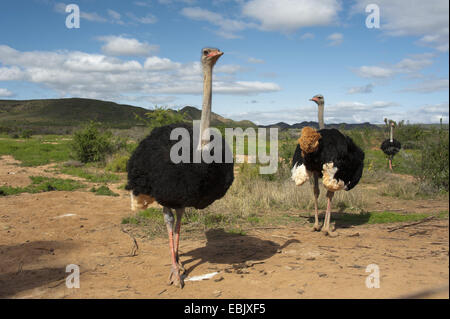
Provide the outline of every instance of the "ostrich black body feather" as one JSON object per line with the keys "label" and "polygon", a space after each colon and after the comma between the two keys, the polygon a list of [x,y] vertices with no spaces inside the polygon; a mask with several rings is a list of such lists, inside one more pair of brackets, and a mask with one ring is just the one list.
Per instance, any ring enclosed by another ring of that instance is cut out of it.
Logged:
{"label": "ostrich black body feather", "polygon": [[323,129],[318,131],[321,136],[318,149],[314,152],[307,154],[303,158],[300,146],[298,143],[293,158],[292,166],[304,164],[307,170],[311,172],[317,172],[321,178],[324,164],[332,162],[333,166],[337,168],[337,172],[334,176],[335,179],[344,181],[346,190],[350,190],[357,185],[362,175],[364,164],[364,160],[365,154],[353,141],[350,137],[344,135],[336,129]]}
{"label": "ostrich black body feather", "polygon": [[[154,129],[150,135],[140,142],[127,164],[128,182],[126,189],[133,191],[134,195],[144,194],[153,197],[160,204],[166,207],[173,208],[194,207],[201,210],[224,196],[234,180],[234,163],[225,163],[225,152],[222,152],[222,163],[208,162],[193,163],[193,153],[198,148],[193,145],[193,129],[191,125],[183,124],[172,124]],[[187,129],[190,136],[190,163],[173,163],[170,157],[171,147],[180,140],[169,140],[172,130],[180,127]],[[228,146],[222,137],[222,149]]]}
{"label": "ostrich black body feather", "polygon": [[394,139],[393,138],[393,142],[390,141],[390,139],[385,139],[387,140],[383,141],[380,148],[386,155],[394,157],[392,156],[396,155],[399,152],[401,148],[401,144],[398,140]]}

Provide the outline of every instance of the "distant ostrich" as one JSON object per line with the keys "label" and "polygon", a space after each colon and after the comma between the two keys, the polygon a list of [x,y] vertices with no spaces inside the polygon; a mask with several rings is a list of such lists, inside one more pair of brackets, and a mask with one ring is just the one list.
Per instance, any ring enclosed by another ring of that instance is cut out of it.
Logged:
{"label": "distant ostrich", "polygon": [[313,231],[319,231],[320,229],[318,218],[318,204],[319,190],[318,179],[322,177],[324,186],[327,190],[327,208],[322,230],[324,234],[333,237],[337,236],[336,232],[330,231],[331,202],[335,191],[344,189],[348,191],[357,185],[362,175],[364,158],[364,152],[354,143],[350,137],[344,135],[335,129],[325,129],[323,114],[324,112],[324,99],[322,95],[316,95],[310,100],[315,102],[318,106],[319,130],[309,127],[303,127],[293,158],[292,178],[298,187],[303,184],[313,175],[314,179],[315,213],[315,222],[313,227]]}
{"label": "distant ostrich", "polygon": [[[205,133],[210,127],[212,87],[212,73],[213,67],[223,52],[213,48],[203,48],[201,59],[204,79],[202,111],[200,129],[199,145],[190,145],[190,162],[175,164],[170,158],[171,147],[179,141],[169,139],[173,129],[182,127],[188,131],[192,142],[194,134],[192,125],[182,124],[172,124],[154,129],[137,147],[127,164],[128,182],[126,189],[131,191],[131,205],[133,210],[144,209],[150,204],[155,201],[163,206],[164,219],[167,226],[172,263],[172,267],[169,277],[169,284],[173,284],[182,288],[184,284],[183,277],[184,269],[180,262],[178,254],[181,220],[186,207],[192,207],[202,209],[224,196],[234,180],[233,163],[225,163],[225,150],[222,154],[222,163],[215,162],[209,163],[204,162],[198,163],[193,162],[194,155],[198,155],[206,147],[210,140],[210,136]],[[174,228],[174,216],[171,209],[175,209],[177,220]],[[228,146],[222,137],[222,149]]]}
{"label": "distant ostrich", "polygon": [[388,157],[389,161],[389,167],[391,171],[393,171],[392,164],[393,157],[400,151],[401,147],[401,143],[397,140],[393,138],[394,128],[395,125],[394,122],[391,122],[390,127],[390,138],[383,141],[380,148]]}

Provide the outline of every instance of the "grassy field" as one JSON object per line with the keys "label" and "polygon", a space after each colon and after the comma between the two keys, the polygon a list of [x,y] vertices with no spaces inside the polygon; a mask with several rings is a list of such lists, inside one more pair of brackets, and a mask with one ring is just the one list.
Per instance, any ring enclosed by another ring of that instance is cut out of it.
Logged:
{"label": "grassy field", "polygon": [[28,139],[13,139],[6,135],[0,135],[0,155],[12,155],[16,160],[21,161],[21,165],[26,166],[36,166],[43,165],[55,162],[63,162],[69,160],[71,151],[70,148],[70,141],[69,136],[58,136],[54,135],[34,136]]}
{"label": "grassy field", "polygon": [[[203,210],[188,209],[183,219],[183,227],[186,232],[194,232],[211,228],[220,227],[231,233],[242,234],[253,227],[261,227],[287,225],[303,225],[311,222],[310,214],[314,206],[311,184],[297,188],[290,179],[290,161],[295,149],[299,131],[279,132],[279,154],[280,160],[277,173],[270,175],[259,175],[259,164],[235,164],[236,179],[225,197]],[[437,188],[421,177],[421,164],[423,150],[418,148],[404,149],[394,158],[394,175],[388,170],[386,157],[378,147],[386,136],[384,131],[351,130],[346,132],[365,152],[365,169],[360,184],[350,192],[337,192],[333,200],[333,209],[336,213],[336,223],[344,225],[349,224],[354,225],[414,221],[428,217],[430,214],[406,213],[393,212],[383,208],[383,204],[378,205],[382,211],[373,211],[374,201],[389,202],[393,199],[410,201],[414,207],[414,201],[422,199],[448,199],[448,189]],[[35,167],[52,163],[51,171],[57,174],[71,175],[82,181],[38,176],[30,176],[31,184],[25,187],[0,186],[0,195],[6,196],[24,193],[35,193],[53,191],[69,191],[78,190],[89,191],[98,196],[128,197],[123,190],[126,179],[125,168],[127,159],[137,144],[136,139],[128,138],[124,147],[105,157],[102,162],[74,165],[70,135],[44,135],[27,138],[12,138],[6,135],[0,135],[0,155],[11,155],[25,167]],[[122,219],[122,223],[144,228],[149,236],[165,234],[165,227],[160,209],[152,208]],[[326,207],[325,191],[321,186],[321,194],[319,198],[319,208],[323,211]],[[436,218],[448,218],[448,212],[435,212]],[[119,194],[109,188],[109,184],[114,184],[123,193]],[[265,149],[269,152],[269,144]],[[249,144],[245,141],[246,149]]]}

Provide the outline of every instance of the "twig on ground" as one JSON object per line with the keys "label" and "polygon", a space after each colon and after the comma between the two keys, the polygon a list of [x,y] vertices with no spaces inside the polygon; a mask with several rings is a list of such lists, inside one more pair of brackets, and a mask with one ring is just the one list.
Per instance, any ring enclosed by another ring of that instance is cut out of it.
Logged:
{"label": "twig on ground", "polygon": [[391,228],[388,229],[388,232],[391,232],[408,227],[414,226],[431,220],[435,218],[435,216],[430,216],[420,221],[412,223],[399,226]]}
{"label": "twig on ground", "polygon": [[136,239],[132,234],[131,235],[129,231],[125,229],[121,226],[121,231],[127,234],[132,239],[134,244],[130,254],[127,256],[118,256],[121,257],[132,257],[137,256],[137,251],[138,253],[139,247]]}

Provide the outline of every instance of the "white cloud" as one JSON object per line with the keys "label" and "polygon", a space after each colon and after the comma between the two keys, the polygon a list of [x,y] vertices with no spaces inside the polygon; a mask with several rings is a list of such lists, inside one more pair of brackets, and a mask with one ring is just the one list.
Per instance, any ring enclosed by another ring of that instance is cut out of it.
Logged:
{"label": "white cloud", "polygon": [[[202,91],[202,74],[200,62],[179,63],[163,57],[148,57],[143,64],[135,60],[125,60],[100,54],[93,54],[76,51],[60,51],[54,52],[38,51],[22,52],[0,44],[0,81],[23,81],[36,84],[52,90],[62,96],[72,96],[120,101],[124,99],[131,99],[150,102],[167,103],[174,100],[174,96],[182,94],[193,94],[200,95]],[[214,84],[214,93],[227,94],[249,95],[277,91],[281,89],[276,83],[252,81],[237,81],[230,72],[238,73],[242,70],[238,67],[217,64]]]}
{"label": "white cloud", "polygon": [[148,56],[158,51],[160,46],[155,45],[151,45],[145,42],[144,43],[132,38],[126,38],[119,36],[105,36],[97,38],[101,41],[105,42],[105,46],[102,46],[102,50],[105,54],[113,56]]}
{"label": "white cloud", "polygon": [[355,71],[355,72],[360,76],[364,78],[387,78],[392,76],[396,73],[395,72],[389,68],[380,67],[376,66],[362,66]]}
{"label": "white cloud", "polygon": [[[80,17],[83,19],[93,22],[102,22],[100,23],[109,22],[107,21],[109,20],[95,12],[88,12],[81,10],[80,11]],[[54,7],[54,11],[55,11],[62,14],[67,14],[65,11],[67,4],[63,3],[55,3]]]}
{"label": "white cloud", "polygon": [[[25,76],[21,69],[17,67],[0,67],[0,81],[16,81],[23,80]],[[1,53],[0,51],[0,55],[1,57]]]}
{"label": "white cloud", "polygon": [[274,83],[263,82],[255,81],[237,81],[233,83],[229,83],[217,82],[213,87],[216,93],[231,94],[240,94],[245,95],[258,93],[269,92],[275,92],[281,90],[280,86]]}
{"label": "white cloud", "polygon": [[419,83],[406,88],[401,91],[405,92],[431,93],[442,91],[448,91],[449,89],[449,79],[429,79],[431,80],[426,80]]}
{"label": "white cloud", "polygon": [[426,53],[424,54],[416,54],[404,59],[397,63],[392,65],[376,66],[362,66],[353,71],[361,77],[366,78],[388,78],[392,77],[397,74],[417,74],[417,72],[433,64],[433,59],[432,61],[433,54]]}
{"label": "white cloud", "polygon": [[[448,52],[449,44],[449,4],[448,0],[435,0],[431,1],[413,0],[377,0],[375,3],[380,7],[381,23],[381,30],[391,36],[419,36],[420,38],[418,43],[427,46],[433,47],[442,52]],[[369,4],[375,2],[372,0],[356,0],[356,4],[352,10],[365,15],[365,7]]]}
{"label": "white cloud", "polygon": [[10,97],[14,96],[14,93],[10,91],[9,90],[4,88],[0,88],[0,97]]}
{"label": "white cloud", "polygon": [[152,6],[150,0],[149,2],[143,1],[136,1],[132,3],[134,4],[134,5],[142,7],[150,7]]}
{"label": "white cloud", "polygon": [[342,44],[343,40],[344,37],[342,33],[333,33],[327,37],[327,39],[329,42],[329,46],[336,46]]}
{"label": "white cloud", "polygon": [[316,36],[312,33],[306,32],[308,33],[305,33],[302,35],[300,37],[301,40],[305,40],[314,39],[315,37]]}
{"label": "white cloud", "polygon": [[181,10],[181,14],[190,19],[200,21],[206,21],[210,23],[219,27],[219,30],[216,31],[216,34],[225,38],[230,39],[240,38],[241,37],[235,33],[254,26],[252,24],[237,20],[228,19],[217,13],[198,7],[186,7]]}
{"label": "white cloud", "polygon": [[229,74],[234,74],[238,72],[244,72],[246,69],[239,65],[231,64],[228,64],[224,65],[219,65],[215,67],[215,71],[218,72]]}
{"label": "white cloud", "polygon": [[257,64],[262,64],[266,62],[262,59],[259,59],[251,57],[246,60],[250,63]]}
{"label": "white cloud", "polygon": [[111,9],[108,9],[107,11],[110,17],[111,17],[116,20],[120,20],[121,18],[121,14]]}
{"label": "white cloud", "polygon": [[170,70],[176,69],[180,67],[181,64],[179,63],[172,62],[170,59],[166,58],[161,58],[154,56],[155,57],[151,57],[147,58],[144,64],[144,68],[147,70],[155,71]]}
{"label": "white cloud", "polygon": [[288,32],[304,27],[329,25],[336,22],[338,12],[341,8],[338,0],[323,0],[319,1],[315,0],[252,0],[247,2],[243,5],[242,12],[244,15],[259,21],[261,30]]}
{"label": "white cloud", "polygon": [[157,22],[158,20],[158,18],[152,14],[151,13],[147,13],[145,16],[141,17],[139,17],[130,12],[127,12],[126,14],[132,21],[143,24],[153,24]]}
{"label": "white cloud", "polygon": [[349,94],[360,94],[365,93],[363,94],[372,93],[374,87],[375,86],[371,83],[368,84],[363,86],[359,86],[350,88],[347,92]]}

